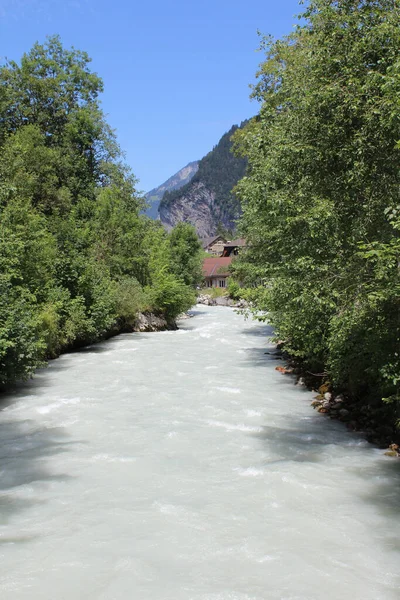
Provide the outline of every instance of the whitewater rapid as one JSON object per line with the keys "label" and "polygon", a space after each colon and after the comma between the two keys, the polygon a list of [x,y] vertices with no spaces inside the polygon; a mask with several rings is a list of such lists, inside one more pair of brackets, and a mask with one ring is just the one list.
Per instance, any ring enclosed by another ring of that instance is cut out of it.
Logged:
{"label": "whitewater rapid", "polygon": [[0,417],[0,599],[7,600],[396,600],[400,598],[399,558],[399,462],[387,457],[339,423],[331,421],[310,409],[311,393],[295,386],[291,377],[280,374],[268,340],[268,326],[248,321],[227,307],[195,307],[193,318],[181,322],[179,331],[142,334],[126,334],[57,359],[14,392],[2,398]]}

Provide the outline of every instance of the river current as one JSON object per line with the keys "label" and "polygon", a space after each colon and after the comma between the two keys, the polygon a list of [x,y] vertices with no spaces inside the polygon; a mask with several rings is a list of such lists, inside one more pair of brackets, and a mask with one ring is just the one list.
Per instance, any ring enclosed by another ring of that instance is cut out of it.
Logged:
{"label": "river current", "polygon": [[359,434],[348,432],[342,424],[328,420],[309,407],[313,394],[295,386],[292,377],[279,374],[268,338],[268,326],[246,320],[229,308],[195,307],[193,318],[181,322],[179,331],[123,335],[52,361],[47,369],[3,399],[0,415],[0,599],[7,600],[398,600],[400,596],[399,559],[400,519],[399,496],[400,464],[365,442]]}

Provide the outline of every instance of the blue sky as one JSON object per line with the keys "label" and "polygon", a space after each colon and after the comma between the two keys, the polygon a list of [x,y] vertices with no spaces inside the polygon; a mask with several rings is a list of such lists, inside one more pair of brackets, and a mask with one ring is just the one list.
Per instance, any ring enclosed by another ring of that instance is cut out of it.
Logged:
{"label": "blue sky", "polygon": [[86,50],[93,60],[92,67],[104,80],[105,89],[101,103],[112,127],[116,129],[119,142],[126,154],[126,160],[139,180],[138,189],[146,191],[160,184],[190,161],[200,158],[210,150],[230,127],[257,112],[257,104],[249,99],[249,90],[262,55],[256,51],[258,44],[257,30],[279,37],[291,32],[297,21],[295,17],[301,10],[297,0],[199,0],[195,1],[125,0],[0,0],[0,60],[7,58],[18,60],[36,41],[44,42],[46,35],[59,34],[65,46]]}

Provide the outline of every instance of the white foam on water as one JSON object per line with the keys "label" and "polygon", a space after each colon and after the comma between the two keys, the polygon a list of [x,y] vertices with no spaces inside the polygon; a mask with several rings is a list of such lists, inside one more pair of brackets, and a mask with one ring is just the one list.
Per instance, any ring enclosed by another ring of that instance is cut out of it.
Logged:
{"label": "white foam on water", "polygon": [[224,422],[213,420],[206,420],[207,424],[213,427],[223,428],[227,431],[231,431],[254,432],[261,432],[263,431],[262,427],[252,426],[245,424],[235,424]]}
{"label": "white foam on water", "polygon": [[238,472],[240,476],[247,477],[259,477],[264,475],[264,470],[259,468],[254,467],[240,468],[242,467],[237,467],[233,469],[233,471]]}
{"label": "white foam on water", "polygon": [[252,417],[257,417],[261,416],[262,412],[258,410],[247,410],[245,411],[247,415],[247,416]]}
{"label": "white foam on water", "polygon": [[36,411],[40,414],[48,414],[54,411],[62,408],[67,405],[75,405],[80,403],[81,399],[78,397],[76,398],[71,398],[61,399],[57,401],[47,405],[36,407]]}
{"label": "white foam on water", "polygon": [[204,307],[177,332],[122,335],[86,351],[65,355],[13,394],[3,397],[5,409],[0,411],[0,532],[2,571],[0,597],[5,600],[53,600],[57,598],[95,600],[342,600],[398,600],[400,517],[398,498],[400,462],[389,459],[343,426],[315,413],[309,405],[314,395],[277,376],[270,362],[259,359],[270,346],[261,334],[263,325],[250,323],[229,309]]}
{"label": "white foam on water", "polygon": [[108,454],[104,453],[102,454],[98,454],[91,457],[90,461],[95,463],[99,462],[114,463],[132,463],[137,461],[137,457],[123,456],[115,456]]}
{"label": "white foam on water", "polygon": [[274,561],[279,559],[281,557],[269,555],[265,555],[255,560],[259,563],[264,563]]}

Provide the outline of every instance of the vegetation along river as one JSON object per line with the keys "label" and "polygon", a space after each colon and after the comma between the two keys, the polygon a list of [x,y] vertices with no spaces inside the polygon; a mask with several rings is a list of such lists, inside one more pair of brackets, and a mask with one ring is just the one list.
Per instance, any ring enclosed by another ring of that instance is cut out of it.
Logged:
{"label": "vegetation along river", "polygon": [[1,463],[0,594],[2,600],[307,600],[394,600],[399,598],[399,464],[365,442],[358,434],[348,432],[343,425],[329,420],[310,409],[312,394],[295,386],[293,380],[276,372],[278,361],[268,354],[267,326],[251,322],[227,308],[196,307],[194,318],[182,322],[180,331],[143,334],[127,334],[62,357],[3,400],[0,416]]}

